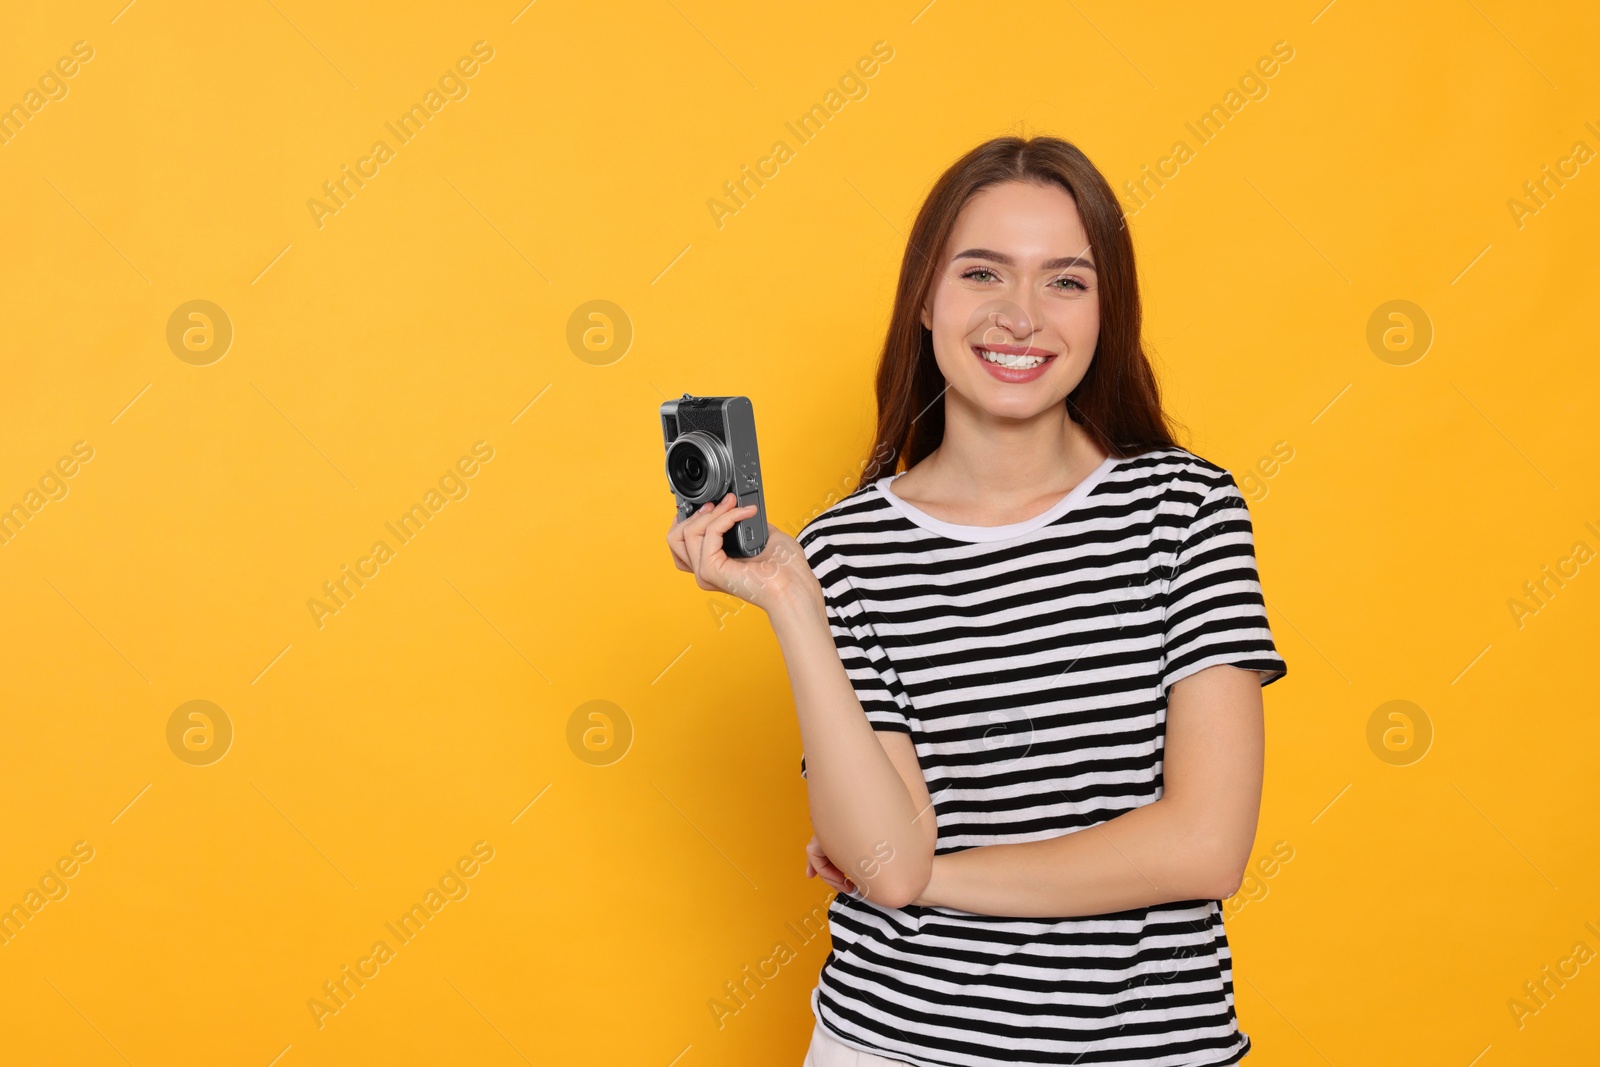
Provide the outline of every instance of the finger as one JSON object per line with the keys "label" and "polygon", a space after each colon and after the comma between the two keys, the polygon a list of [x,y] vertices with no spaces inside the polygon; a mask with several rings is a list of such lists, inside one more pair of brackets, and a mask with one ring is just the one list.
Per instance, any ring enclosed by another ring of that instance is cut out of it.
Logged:
{"label": "finger", "polygon": [[718,529],[714,538],[711,531],[716,522],[730,510],[736,501],[731,491],[714,507],[695,516],[685,528],[685,539],[689,558],[697,574],[705,578],[707,563],[717,567],[717,553],[723,554],[721,534],[731,523]]}
{"label": "finger", "polygon": [[673,522],[669,527],[666,537],[669,549],[673,557],[676,568],[682,571],[689,572],[693,570],[689,562],[681,528],[685,520],[678,518],[675,512]]}
{"label": "finger", "polygon": [[703,524],[702,518],[713,506],[713,502],[707,502],[700,505],[686,516],[676,521],[673,528],[668,532],[676,532],[680,540],[687,536],[690,531]]}
{"label": "finger", "polygon": [[675,557],[681,561],[680,569],[692,572],[694,568],[694,560],[688,544],[688,539],[691,533],[703,524],[702,517],[712,506],[708,503],[702,505],[688,516],[674,522],[667,535],[669,545]]}
{"label": "finger", "polygon": [[675,567],[681,571],[688,571],[692,569],[688,564],[681,544],[669,533],[668,540],[669,552],[673,559]]}
{"label": "finger", "polygon": [[755,505],[750,505],[730,507],[725,510],[719,505],[719,507],[706,527],[704,533],[705,537],[719,536],[729,530],[739,521],[755,513],[757,509]]}
{"label": "finger", "polygon": [[681,526],[680,534],[684,542],[687,559],[692,568],[697,567],[700,543],[703,537],[703,531],[717,505],[713,502],[705,502]]}
{"label": "finger", "polygon": [[755,505],[731,506],[726,500],[712,511],[709,523],[704,528],[697,568],[698,572],[704,574],[706,567],[716,568],[720,566],[722,560],[727,557],[722,537],[739,522],[758,511]]}
{"label": "finger", "polygon": [[840,869],[825,855],[812,861],[819,873],[826,877],[841,881],[845,877],[844,872]]}
{"label": "finger", "polygon": [[844,891],[844,880],[842,877],[830,874],[827,870],[818,869],[816,872],[817,877],[826,884],[838,891]]}

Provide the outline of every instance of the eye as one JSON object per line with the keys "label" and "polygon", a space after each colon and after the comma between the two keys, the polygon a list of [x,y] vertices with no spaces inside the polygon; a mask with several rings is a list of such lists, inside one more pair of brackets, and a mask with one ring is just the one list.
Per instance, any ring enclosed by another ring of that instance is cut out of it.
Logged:
{"label": "eye", "polygon": [[[969,279],[977,281],[986,281],[997,277],[990,267],[972,267],[959,276],[963,279]],[[1068,276],[1063,276],[1055,281],[1068,283],[1062,290],[1069,291],[1074,289],[1078,291],[1087,291],[1087,286],[1076,278]],[[987,278],[982,278],[978,276],[987,276]]]}

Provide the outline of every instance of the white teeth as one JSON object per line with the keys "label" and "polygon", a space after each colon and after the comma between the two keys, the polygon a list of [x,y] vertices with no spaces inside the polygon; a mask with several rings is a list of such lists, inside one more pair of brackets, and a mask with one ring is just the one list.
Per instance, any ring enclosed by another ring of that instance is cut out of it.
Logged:
{"label": "white teeth", "polygon": [[1015,369],[1031,369],[1045,362],[1045,357],[1007,354],[995,352],[981,348],[976,350],[980,357],[991,363]]}

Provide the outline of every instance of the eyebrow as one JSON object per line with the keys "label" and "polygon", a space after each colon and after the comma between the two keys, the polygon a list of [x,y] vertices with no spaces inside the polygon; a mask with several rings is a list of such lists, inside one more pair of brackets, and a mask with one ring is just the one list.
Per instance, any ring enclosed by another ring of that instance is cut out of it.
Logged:
{"label": "eyebrow", "polygon": [[[972,248],[957,253],[952,259],[970,258],[987,259],[1008,266],[1015,265],[1015,260],[1009,255],[991,250],[979,248]],[[1086,258],[1078,256],[1048,259],[1041,264],[1042,269],[1048,270],[1077,267],[1095,270],[1095,265]]]}

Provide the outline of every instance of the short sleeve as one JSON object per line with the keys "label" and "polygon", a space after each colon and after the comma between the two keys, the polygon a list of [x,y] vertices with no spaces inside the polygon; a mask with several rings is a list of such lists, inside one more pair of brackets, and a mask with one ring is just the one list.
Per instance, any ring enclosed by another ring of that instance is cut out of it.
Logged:
{"label": "short sleeve", "polygon": [[[823,579],[826,616],[842,664],[869,723],[874,730],[913,733],[911,703],[866,611],[842,570],[835,568]],[[802,755],[801,774],[805,777],[805,761]]]}
{"label": "short sleeve", "polygon": [[1288,666],[1276,648],[1269,627],[1256,563],[1252,524],[1246,502],[1230,475],[1206,494],[1182,536],[1168,580],[1163,615],[1162,689],[1165,694],[1180,680],[1211,666],[1225,664],[1259,671],[1263,687],[1286,675]]}

